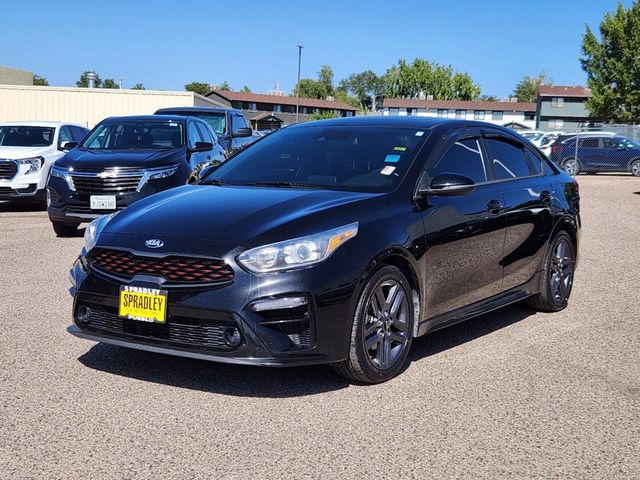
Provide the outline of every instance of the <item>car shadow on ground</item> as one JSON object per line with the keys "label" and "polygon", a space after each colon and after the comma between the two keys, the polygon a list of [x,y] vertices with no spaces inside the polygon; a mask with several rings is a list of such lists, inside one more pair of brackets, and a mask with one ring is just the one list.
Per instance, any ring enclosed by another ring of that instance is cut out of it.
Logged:
{"label": "car shadow on ground", "polygon": [[0,213],[3,212],[44,212],[47,210],[40,205],[32,203],[12,202],[0,201]]}
{"label": "car shadow on ground", "polygon": [[[254,367],[217,363],[158,354],[104,344],[96,344],[78,359],[83,365],[96,370],[149,382],[225,395],[253,397],[282,398],[312,395],[348,387],[352,383],[338,376],[329,366],[317,366],[282,368]],[[513,324],[536,312],[522,305],[513,305],[454,326],[414,340],[406,368],[411,368],[411,364],[453,348]]]}

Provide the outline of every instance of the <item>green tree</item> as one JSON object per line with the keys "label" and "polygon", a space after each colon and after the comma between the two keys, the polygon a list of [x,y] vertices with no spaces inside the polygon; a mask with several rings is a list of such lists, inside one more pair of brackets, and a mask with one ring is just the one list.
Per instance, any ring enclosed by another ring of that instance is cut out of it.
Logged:
{"label": "green tree", "polygon": [[495,102],[499,101],[498,97],[497,97],[493,95],[482,95],[478,97],[478,100],[484,101],[488,101]]}
{"label": "green tree", "polygon": [[546,72],[542,72],[535,77],[525,76],[519,81],[514,90],[512,95],[517,98],[521,102],[527,102],[531,103],[536,101],[537,91],[540,86],[544,85],[548,86],[553,84],[553,81]]}
{"label": "green tree", "polygon": [[588,25],[582,43],[583,56],[580,60],[583,69],[587,74],[587,83],[592,92],[592,96],[587,102],[587,108],[593,117],[618,122],[640,122],[640,3],[636,0],[626,10],[620,1],[615,12],[606,12],[599,26],[599,40]]}
{"label": "green tree", "polygon": [[356,74],[353,74],[340,82],[339,88],[352,95],[358,100],[358,107],[363,111],[375,110],[379,106],[381,106],[384,95],[384,80],[371,70],[367,70]]}
{"label": "green tree", "polygon": [[328,65],[322,65],[317,73],[318,77],[318,82],[323,85],[328,95],[334,96],[334,75],[332,67]]}
{"label": "green tree", "polygon": [[307,118],[310,120],[319,120],[328,119],[339,118],[340,116],[335,111],[331,110],[324,110],[326,111],[317,112],[310,114]]}
{"label": "green tree", "polygon": [[251,88],[246,85],[244,85],[240,91],[246,93],[251,93]]}
{"label": "green tree", "polygon": [[136,83],[130,88],[133,90],[146,90],[146,87],[141,83]]}
{"label": "green tree", "polygon": [[185,85],[184,87],[186,91],[190,91],[204,96],[205,95],[211,90],[210,86],[208,83],[196,82],[192,82],[190,83]]}
{"label": "green tree", "polygon": [[334,91],[334,97],[336,101],[342,102],[351,105],[356,108],[360,108],[360,103],[357,97],[350,95],[345,88],[337,87]]}
{"label": "green tree", "polygon": [[388,97],[396,97],[415,98],[422,94],[432,96],[437,100],[448,100],[452,99],[469,100],[477,98],[480,94],[480,87],[474,83],[469,73],[456,72],[451,66],[446,66],[420,58],[415,58],[411,64],[402,59],[388,69],[383,77],[384,89]]}
{"label": "green tree", "polygon": [[453,76],[452,80],[454,93],[454,97],[459,100],[476,100],[480,96],[481,88],[475,84],[469,74],[465,72],[466,73],[457,73]]}
{"label": "green tree", "polygon": [[325,99],[327,95],[327,91],[325,87],[322,83],[317,80],[309,79],[301,79],[299,85],[294,86],[294,96],[299,89],[299,95],[304,98]]}
{"label": "green tree", "polygon": [[[81,75],[79,79],[76,83],[77,87],[86,88],[88,87],[88,83],[87,74],[92,72],[90,71],[84,71]],[[102,85],[102,81],[97,73],[96,76],[94,83],[94,87],[98,88]]]}
{"label": "green tree", "polygon": [[231,89],[229,84],[227,81],[223,81],[221,85],[218,88],[218,90],[226,91],[230,91]]}
{"label": "green tree", "polygon": [[49,86],[49,84],[48,80],[44,77],[34,74],[33,77],[33,85],[36,86]]}
{"label": "green tree", "polygon": [[120,88],[118,83],[116,83],[114,79],[110,78],[106,78],[102,83],[102,88],[116,89]]}

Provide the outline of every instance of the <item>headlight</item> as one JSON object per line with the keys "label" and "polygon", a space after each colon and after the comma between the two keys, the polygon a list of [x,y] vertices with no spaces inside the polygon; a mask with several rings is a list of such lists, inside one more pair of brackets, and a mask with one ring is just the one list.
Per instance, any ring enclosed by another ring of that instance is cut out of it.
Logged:
{"label": "headlight", "polygon": [[36,173],[41,169],[44,162],[44,157],[31,157],[33,158],[28,158],[15,160],[18,164],[23,165],[28,165],[29,167],[25,174]]}
{"label": "headlight", "polygon": [[248,250],[237,257],[239,263],[253,273],[268,273],[305,267],[319,263],[325,260],[340,246],[358,233],[358,223],[353,223],[348,225],[317,234],[267,245]]}
{"label": "headlight", "polygon": [[72,180],[72,179],[69,173],[73,171],[73,167],[68,168],[57,166],[54,164],[50,172],[50,176],[62,179],[66,181],[68,187],[70,191],[75,191],[75,187]]}
{"label": "headlight", "polygon": [[154,174],[154,170],[150,171],[149,179],[159,179],[168,177],[172,175],[177,171],[178,167],[177,165],[172,167],[171,167],[157,171]]}
{"label": "headlight", "polygon": [[102,216],[94,220],[88,224],[85,230],[84,239],[84,248],[86,255],[94,247],[98,239],[100,234],[104,228],[111,219],[116,213],[114,213],[107,215]]}

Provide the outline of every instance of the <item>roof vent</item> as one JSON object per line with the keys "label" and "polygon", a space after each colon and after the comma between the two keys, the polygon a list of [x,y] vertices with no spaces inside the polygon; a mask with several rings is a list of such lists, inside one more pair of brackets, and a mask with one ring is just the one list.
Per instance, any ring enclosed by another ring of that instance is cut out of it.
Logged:
{"label": "roof vent", "polygon": [[516,97],[510,97],[509,100],[510,103],[516,103],[518,102],[518,98]]}
{"label": "roof vent", "polygon": [[431,101],[435,100],[434,99],[434,96],[432,95],[427,95],[426,98],[426,100]]}

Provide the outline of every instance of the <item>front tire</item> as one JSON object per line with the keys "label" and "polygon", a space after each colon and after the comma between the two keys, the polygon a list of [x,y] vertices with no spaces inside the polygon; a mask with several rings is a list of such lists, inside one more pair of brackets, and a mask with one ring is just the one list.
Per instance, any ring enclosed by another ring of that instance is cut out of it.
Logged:
{"label": "front tire", "polygon": [[71,225],[58,222],[52,222],[53,229],[58,237],[71,237],[77,235],[77,230],[79,225]]}
{"label": "front tire", "polygon": [[393,266],[384,266],[372,275],[366,284],[358,301],[352,325],[348,359],[333,366],[337,373],[349,379],[366,383],[378,383],[386,381],[397,375],[404,366],[411,345],[413,334],[414,316],[412,291],[408,281],[401,271]]}
{"label": "front tire", "polygon": [[565,231],[560,231],[553,240],[545,259],[545,264],[542,275],[539,293],[527,299],[528,305],[538,311],[547,312],[555,312],[566,308],[573,284],[575,261],[575,247],[571,238]]}

